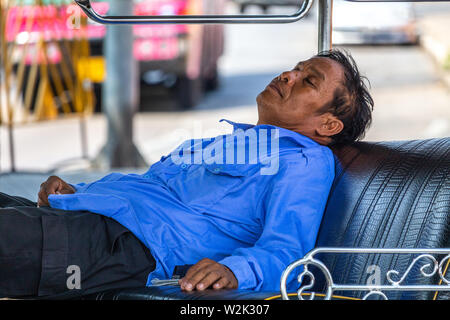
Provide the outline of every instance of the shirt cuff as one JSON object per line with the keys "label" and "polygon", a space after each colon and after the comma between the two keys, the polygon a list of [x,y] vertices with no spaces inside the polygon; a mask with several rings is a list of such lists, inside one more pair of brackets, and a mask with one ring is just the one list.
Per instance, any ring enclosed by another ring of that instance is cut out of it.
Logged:
{"label": "shirt cuff", "polygon": [[242,256],[230,256],[218,261],[218,262],[224,265],[230,269],[234,274],[238,282],[238,289],[254,289],[257,285],[255,275],[248,262],[246,258]]}

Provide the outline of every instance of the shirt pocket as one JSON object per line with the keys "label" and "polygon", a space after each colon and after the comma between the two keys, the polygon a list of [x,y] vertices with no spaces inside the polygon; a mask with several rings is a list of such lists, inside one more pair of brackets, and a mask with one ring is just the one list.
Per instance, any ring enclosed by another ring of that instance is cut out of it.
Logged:
{"label": "shirt pocket", "polygon": [[253,171],[251,166],[243,165],[214,164],[203,164],[180,165],[180,172],[166,182],[169,187],[183,203],[197,210],[204,212],[206,211],[233,190],[239,187],[244,181],[247,176]]}

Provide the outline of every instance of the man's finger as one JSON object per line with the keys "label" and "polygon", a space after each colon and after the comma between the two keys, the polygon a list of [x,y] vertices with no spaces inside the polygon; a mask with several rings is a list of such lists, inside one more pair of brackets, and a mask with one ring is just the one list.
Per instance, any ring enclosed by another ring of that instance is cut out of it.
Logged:
{"label": "man's finger", "polygon": [[69,186],[70,187],[64,186],[63,186],[58,190],[55,192],[58,194],[72,194],[74,193],[74,189]]}
{"label": "man's finger", "polygon": [[199,265],[195,271],[194,269],[195,272],[188,275],[182,281],[182,289],[185,289],[189,291],[194,289],[201,279],[202,280],[210,271],[210,267],[213,262],[204,262],[206,263],[199,264]]}
{"label": "man's finger", "polygon": [[179,283],[182,290],[192,291],[193,289],[202,290],[209,288],[212,285],[214,289],[233,288],[238,288],[237,280],[232,271],[225,266],[210,259],[203,259],[189,269],[185,277],[180,280]]}
{"label": "man's finger", "polygon": [[206,289],[216,282],[222,278],[222,275],[217,270],[216,268],[208,273],[201,279],[199,281],[197,285],[196,286],[197,290],[202,290]]}
{"label": "man's finger", "polygon": [[60,190],[59,190],[62,186],[62,184],[57,180],[55,180],[48,183],[43,187],[43,193],[44,193],[43,197],[42,197],[46,204],[49,205],[48,200],[48,196],[52,194],[60,194]]}
{"label": "man's finger", "polygon": [[46,184],[45,188],[44,188],[47,194],[47,195],[56,193],[62,186],[62,185],[59,180],[54,180],[47,184]]}
{"label": "man's finger", "polygon": [[38,205],[40,206],[49,204],[48,203],[47,201],[48,197],[48,196],[45,190],[43,189],[41,189],[38,194]]}
{"label": "man's finger", "polygon": [[199,270],[204,267],[212,263],[213,261],[209,259],[205,258],[201,260],[197,262],[197,263],[190,267],[186,273],[185,278],[189,278]]}
{"label": "man's finger", "polygon": [[49,206],[49,203],[46,201],[42,201],[44,200],[39,199],[37,203],[37,206],[40,207],[45,206]]}
{"label": "man's finger", "polygon": [[204,278],[207,273],[204,271],[207,269],[202,268],[195,273],[190,276],[189,278],[185,278],[182,283],[182,289],[184,289],[190,291],[194,289],[198,283],[198,282]]}
{"label": "man's finger", "polygon": [[38,194],[38,197],[41,202],[39,203],[38,201],[39,206],[44,205],[49,205],[48,198],[48,197],[50,194],[54,194],[58,192],[56,188],[57,188],[58,185],[53,183],[54,184],[44,184],[41,188]]}
{"label": "man's finger", "polygon": [[229,288],[231,284],[231,282],[228,278],[224,277],[221,278],[213,284],[213,289],[217,290],[220,289],[225,288]]}

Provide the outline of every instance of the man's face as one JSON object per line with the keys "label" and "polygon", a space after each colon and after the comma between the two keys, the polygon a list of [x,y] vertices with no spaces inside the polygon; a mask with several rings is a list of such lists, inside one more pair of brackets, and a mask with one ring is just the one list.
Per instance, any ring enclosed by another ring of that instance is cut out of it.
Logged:
{"label": "man's face", "polygon": [[[336,128],[343,124],[336,123],[330,123],[336,120],[340,122],[336,117],[329,113],[324,114],[319,112],[324,106],[332,101],[336,89],[342,86],[344,76],[343,67],[337,62],[331,59],[323,57],[314,57],[308,60],[300,62],[293,70],[284,72],[280,76],[276,78],[258,95],[257,99],[259,119],[257,124],[269,124],[284,128],[301,133],[321,143],[327,144],[322,136],[329,136],[334,134],[337,129],[339,133],[342,129]],[[326,130],[325,125],[331,125],[330,130]]]}

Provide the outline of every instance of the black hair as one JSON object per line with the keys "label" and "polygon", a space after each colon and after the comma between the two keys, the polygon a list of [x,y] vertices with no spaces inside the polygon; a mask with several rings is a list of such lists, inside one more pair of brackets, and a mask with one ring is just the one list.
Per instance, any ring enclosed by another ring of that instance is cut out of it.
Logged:
{"label": "black hair", "polygon": [[339,133],[331,137],[333,140],[331,145],[347,144],[359,140],[363,138],[367,129],[370,127],[372,120],[372,114],[374,102],[365,83],[366,80],[370,84],[369,80],[364,76],[361,75],[353,58],[349,53],[341,50],[332,49],[332,50],[320,52],[316,57],[324,57],[329,58],[339,63],[344,68],[344,79],[342,85],[335,90],[333,99],[320,110],[324,113],[330,112],[343,122],[344,126],[343,130]]}

